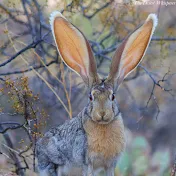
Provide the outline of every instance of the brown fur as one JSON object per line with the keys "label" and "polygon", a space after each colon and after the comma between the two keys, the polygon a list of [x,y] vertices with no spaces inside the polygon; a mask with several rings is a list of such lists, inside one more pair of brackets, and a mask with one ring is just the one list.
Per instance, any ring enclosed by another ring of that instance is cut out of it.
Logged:
{"label": "brown fur", "polygon": [[87,120],[84,125],[85,130],[87,134],[88,142],[89,155],[90,157],[96,154],[97,156],[97,154],[104,157],[105,159],[109,159],[115,157],[122,152],[125,147],[125,143],[124,126],[121,117],[117,119],[119,120],[115,120],[109,124],[105,125],[99,124],[96,123],[91,120]]}

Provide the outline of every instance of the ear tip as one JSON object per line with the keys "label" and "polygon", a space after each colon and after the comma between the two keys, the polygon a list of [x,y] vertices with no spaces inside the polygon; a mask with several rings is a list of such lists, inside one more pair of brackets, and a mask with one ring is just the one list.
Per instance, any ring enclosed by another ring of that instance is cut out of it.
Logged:
{"label": "ear tip", "polygon": [[153,14],[149,14],[147,20],[146,21],[152,20],[153,22],[154,29],[157,25],[158,23],[158,18],[156,14],[152,13]]}
{"label": "ear tip", "polygon": [[53,11],[50,15],[49,21],[51,26],[53,26],[53,23],[56,17],[60,17],[65,19],[65,17],[58,11]]}

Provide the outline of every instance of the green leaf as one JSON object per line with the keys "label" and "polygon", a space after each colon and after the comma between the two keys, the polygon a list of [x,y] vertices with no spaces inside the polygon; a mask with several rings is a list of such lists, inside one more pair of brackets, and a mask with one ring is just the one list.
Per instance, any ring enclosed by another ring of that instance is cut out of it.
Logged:
{"label": "green leaf", "polygon": [[142,175],[146,173],[148,169],[149,163],[148,162],[148,158],[145,156],[141,156],[137,158],[133,164],[133,167],[134,175]]}
{"label": "green leaf", "polygon": [[128,171],[130,167],[130,158],[128,153],[126,152],[124,152],[121,157],[118,163],[117,168],[117,169],[121,171],[119,172],[123,175],[127,174]]}
{"label": "green leaf", "polygon": [[134,148],[139,148],[144,149],[148,147],[148,143],[146,139],[144,137],[140,136],[136,137],[133,141],[132,146]]}
{"label": "green leaf", "polygon": [[92,32],[93,34],[91,22],[81,14],[80,13],[76,13],[76,14],[72,16],[72,20],[73,24],[81,30],[88,39],[91,39],[92,37]]}
{"label": "green leaf", "polygon": [[156,173],[156,175],[160,175],[160,174],[164,175],[163,174],[170,164],[170,159],[171,161],[170,154],[170,153],[168,149],[163,149],[165,150],[160,150],[155,152],[153,156],[151,161],[151,165],[154,167],[158,167],[159,169],[158,168],[158,173]]}

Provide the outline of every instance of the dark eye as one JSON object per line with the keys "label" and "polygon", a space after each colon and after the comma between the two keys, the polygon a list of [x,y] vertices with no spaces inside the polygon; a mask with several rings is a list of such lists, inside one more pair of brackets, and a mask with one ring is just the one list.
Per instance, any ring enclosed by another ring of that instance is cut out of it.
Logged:
{"label": "dark eye", "polygon": [[114,101],[115,97],[114,92],[112,95],[112,101]]}
{"label": "dark eye", "polygon": [[92,95],[90,93],[89,96],[90,101],[94,100],[93,99]]}

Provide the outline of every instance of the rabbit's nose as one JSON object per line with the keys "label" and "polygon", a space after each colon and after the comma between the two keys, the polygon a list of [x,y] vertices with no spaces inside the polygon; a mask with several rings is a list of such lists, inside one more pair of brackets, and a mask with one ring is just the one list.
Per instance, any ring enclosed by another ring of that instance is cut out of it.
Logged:
{"label": "rabbit's nose", "polygon": [[99,115],[103,120],[103,118],[106,114],[106,112],[105,111],[101,111],[100,110]]}

